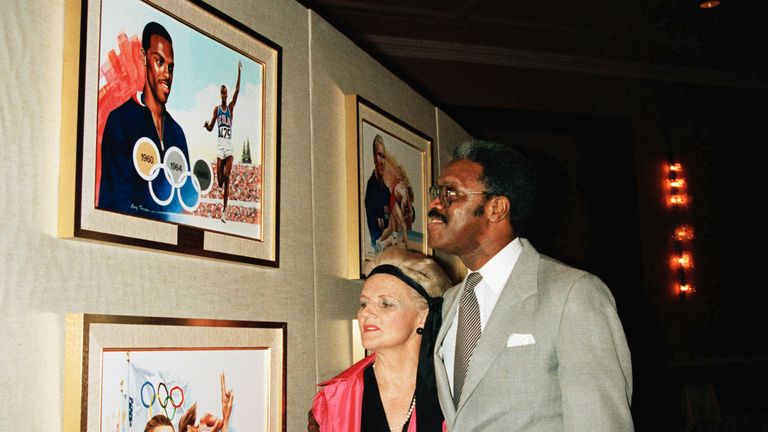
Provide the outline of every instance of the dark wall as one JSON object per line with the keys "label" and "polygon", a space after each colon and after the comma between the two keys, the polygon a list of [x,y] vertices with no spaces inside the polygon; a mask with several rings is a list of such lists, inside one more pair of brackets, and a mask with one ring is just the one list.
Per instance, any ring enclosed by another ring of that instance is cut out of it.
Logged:
{"label": "dark wall", "polygon": [[[768,398],[761,390],[768,381],[768,351],[763,334],[768,325],[759,290],[764,289],[758,274],[760,252],[766,243],[758,203],[765,197],[761,148],[766,142],[762,126],[768,119],[764,92],[677,84],[631,83],[615,92],[617,85],[613,81],[609,87],[578,88],[577,94],[602,93],[589,104],[565,97],[531,101],[531,106],[552,108],[548,111],[524,109],[528,102],[524,96],[515,100],[513,106],[493,109],[455,106],[448,111],[478,137],[514,144],[530,157],[540,171],[541,195],[537,222],[527,236],[540,251],[598,275],[609,285],[616,299],[633,355],[635,382],[633,408],[638,430],[677,430],[686,424],[686,406],[707,404],[691,401],[712,390],[720,408],[723,425],[735,430],[768,430]],[[674,273],[670,265],[671,236],[675,221],[687,220],[695,227],[693,283],[697,291],[682,301],[674,287]],[[683,164],[692,201],[685,212],[671,210],[664,202],[665,165],[670,156]],[[568,90],[549,89],[548,94],[567,94]]]}

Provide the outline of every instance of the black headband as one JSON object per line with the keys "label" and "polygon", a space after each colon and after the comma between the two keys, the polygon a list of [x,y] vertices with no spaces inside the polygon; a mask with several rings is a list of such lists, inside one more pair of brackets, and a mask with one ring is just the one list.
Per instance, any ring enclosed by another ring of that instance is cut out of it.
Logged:
{"label": "black headband", "polygon": [[389,264],[384,264],[376,267],[369,273],[368,277],[377,274],[388,274],[396,277],[411,287],[429,302],[432,298],[423,287],[423,286],[405,274],[396,266]]}

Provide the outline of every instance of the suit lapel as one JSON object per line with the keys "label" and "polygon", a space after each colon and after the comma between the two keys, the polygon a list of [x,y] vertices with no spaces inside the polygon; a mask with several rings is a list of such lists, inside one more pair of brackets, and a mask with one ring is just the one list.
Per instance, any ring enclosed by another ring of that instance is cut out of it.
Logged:
{"label": "suit lapel", "polygon": [[436,379],[439,399],[448,402],[441,405],[443,409],[447,424],[452,424],[455,414],[455,409],[452,402],[452,396],[448,379],[447,372],[442,357],[439,353],[443,350],[443,343],[448,330],[457,312],[459,304],[459,296],[457,295],[462,285],[460,284],[447,291],[444,297],[442,324],[436,340],[434,358]]}
{"label": "suit lapel", "polygon": [[523,300],[537,292],[537,274],[539,258],[539,254],[527,240],[521,239],[523,243],[523,249],[513,270],[492,312],[475,349],[467,373],[461,397],[457,410],[461,410],[467,399],[473,393],[493,361],[504,349],[511,330],[519,320]]}
{"label": "suit lapel", "polygon": [[438,332],[436,343],[437,348],[441,348],[443,342],[451,323],[456,315],[460,302],[458,301],[460,297],[458,294],[463,284],[458,284],[447,291],[444,296],[444,300],[442,312],[442,322],[443,324]]}

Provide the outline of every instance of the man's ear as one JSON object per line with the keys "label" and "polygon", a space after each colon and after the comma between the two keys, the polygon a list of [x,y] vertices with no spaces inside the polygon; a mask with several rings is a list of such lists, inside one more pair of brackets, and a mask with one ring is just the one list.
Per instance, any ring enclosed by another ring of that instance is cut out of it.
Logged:
{"label": "man's ear", "polygon": [[487,218],[493,222],[497,222],[502,221],[508,219],[510,210],[510,202],[508,198],[504,196],[493,196],[489,201],[488,205],[486,206],[487,210]]}
{"label": "man's ear", "polygon": [[146,68],[147,64],[146,52],[143,47],[139,49],[141,50],[140,51],[142,62],[145,68]]}

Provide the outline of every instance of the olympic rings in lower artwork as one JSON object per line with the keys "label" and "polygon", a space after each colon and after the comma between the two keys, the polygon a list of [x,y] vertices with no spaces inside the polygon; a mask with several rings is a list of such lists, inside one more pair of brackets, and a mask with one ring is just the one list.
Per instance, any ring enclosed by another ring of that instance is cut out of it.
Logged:
{"label": "olympic rings in lower artwork", "polygon": [[[184,401],[184,393],[182,389],[177,385],[177,386],[172,387],[170,392],[169,395],[172,404],[174,408],[179,408],[183,405]],[[178,390],[179,393],[181,398],[180,402],[176,405],[175,400],[173,397],[174,390]]]}
{"label": "olympic rings in lower artwork", "polygon": [[183,152],[176,146],[168,147],[161,161],[159,149],[152,139],[145,137],[141,137],[135,142],[132,154],[134,166],[138,175],[147,182],[150,194],[155,203],[161,206],[168,206],[176,197],[185,211],[194,212],[201,202],[201,195],[210,191],[212,184],[212,172],[210,166],[200,158],[195,162],[193,171],[189,169],[189,164]]}
{"label": "olympic rings in lower artwork", "polygon": [[[151,406],[153,405],[156,398],[156,392],[154,386],[148,381],[146,381],[142,386],[140,391],[142,404],[145,408],[149,408],[151,411]],[[144,396],[144,390],[148,385],[149,387],[152,392],[152,398],[149,402],[149,403],[146,402]]]}
{"label": "olympic rings in lower artwork", "polygon": [[[161,407],[165,409],[167,407],[170,396],[167,386],[164,382],[160,382],[157,387],[158,401]],[[165,391],[165,396],[160,396],[160,391],[164,389]]]}
{"label": "olympic rings in lower artwork", "polygon": [[[172,420],[175,416],[177,409],[183,405],[185,398],[183,389],[177,385],[172,387],[169,391],[165,382],[159,382],[156,387],[149,381],[145,381],[140,390],[141,402],[144,407],[149,409],[149,417],[152,418],[152,407],[157,400],[165,416]],[[144,391],[147,387],[151,392],[151,398],[148,403],[145,397],[145,393],[149,393]],[[169,404],[173,411],[170,415],[168,412]]]}

